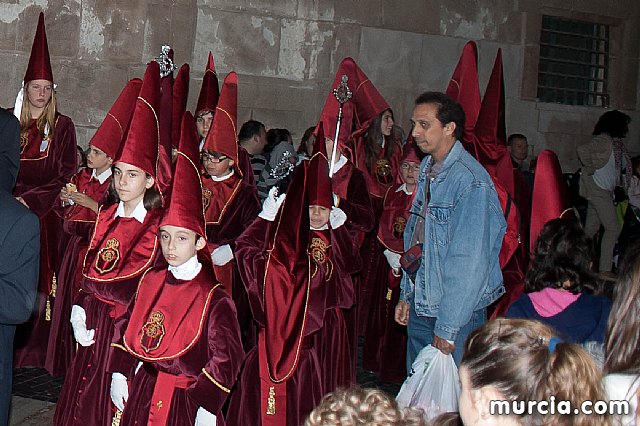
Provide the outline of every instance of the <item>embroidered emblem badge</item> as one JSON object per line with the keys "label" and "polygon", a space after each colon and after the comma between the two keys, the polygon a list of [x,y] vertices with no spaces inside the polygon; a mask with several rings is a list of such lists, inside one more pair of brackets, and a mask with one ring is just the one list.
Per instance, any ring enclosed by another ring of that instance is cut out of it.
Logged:
{"label": "embroidered emblem badge", "polygon": [[105,247],[102,248],[98,253],[95,264],[95,268],[100,274],[104,274],[113,270],[120,258],[120,254],[118,249],[121,243],[115,238],[111,238],[105,243]]}
{"label": "embroidered emblem badge", "polygon": [[391,184],[393,179],[392,170],[390,162],[386,159],[380,159],[376,161],[375,173],[379,182],[383,184]]}
{"label": "embroidered emblem badge", "polygon": [[312,272],[312,277],[315,276],[320,265],[325,265],[325,280],[328,280],[332,274],[333,266],[327,254],[327,250],[329,246],[320,238],[316,237],[312,237],[310,245],[310,254],[316,266],[313,273]]}
{"label": "embroidered emblem badge", "polygon": [[403,233],[405,229],[406,225],[406,218],[402,216],[398,216],[395,220],[392,227],[392,232],[394,237],[398,239],[402,239],[403,237]]}
{"label": "embroidered emblem badge", "polygon": [[140,341],[141,346],[148,352],[150,352],[158,348],[165,334],[165,329],[162,323],[166,319],[163,313],[159,311],[154,311],[149,315],[149,319],[142,328],[142,335]]}
{"label": "embroidered emblem badge", "polygon": [[202,199],[205,212],[208,208],[211,202],[212,195],[212,191],[211,190],[207,188],[203,188],[202,193]]}

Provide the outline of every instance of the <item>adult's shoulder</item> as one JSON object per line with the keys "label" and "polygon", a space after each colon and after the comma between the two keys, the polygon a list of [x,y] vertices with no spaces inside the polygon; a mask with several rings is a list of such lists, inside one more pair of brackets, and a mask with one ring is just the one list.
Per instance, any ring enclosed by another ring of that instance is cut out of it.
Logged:
{"label": "adult's shoulder", "polygon": [[12,121],[19,125],[19,122],[17,118],[13,115],[13,113],[6,109],[2,108],[0,108],[0,123],[4,123],[8,121]]}
{"label": "adult's shoulder", "polygon": [[25,237],[38,231],[39,229],[39,222],[38,217],[22,204],[15,199],[11,193],[0,189],[0,216],[2,219],[0,222],[0,246],[7,232],[17,226],[20,237]]}

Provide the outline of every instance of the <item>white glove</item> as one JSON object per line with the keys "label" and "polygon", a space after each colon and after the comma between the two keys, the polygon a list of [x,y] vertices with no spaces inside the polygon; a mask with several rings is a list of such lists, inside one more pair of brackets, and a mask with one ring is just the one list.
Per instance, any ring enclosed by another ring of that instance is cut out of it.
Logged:
{"label": "white glove", "polygon": [[195,426],[216,426],[217,422],[216,416],[208,411],[202,407],[199,407],[196,415],[195,422]]}
{"label": "white glove", "polygon": [[227,244],[220,246],[212,251],[212,261],[215,266],[222,266],[226,264],[233,259],[233,253],[229,244]]}
{"label": "white glove", "polygon": [[277,187],[272,187],[269,192],[268,197],[264,200],[262,210],[258,216],[268,221],[273,221],[275,218],[279,209],[285,198],[285,194],[282,194],[276,197],[277,191]]}
{"label": "white glove", "polygon": [[110,389],[110,394],[111,400],[116,407],[119,411],[123,411],[129,396],[127,380],[125,376],[117,372],[112,373],[112,377]]}
{"label": "white glove", "polygon": [[392,251],[385,249],[383,252],[391,268],[395,270],[399,270],[401,266],[400,261],[401,255]]}
{"label": "white glove", "polygon": [[347,218],[346,214],[343,210],[338,207],[333,207],[330,212],[329,219],[330,224],[332,229],[337,229],[345,223]]}
{"label": "white glove", "polygon": [[74,336],[76,340],[81,346],[86,347],[90,346],[95,343],[94,337],[95,333],[95,329],[87,330],[86,325],[86,314],[85,310],[81,307],[77,305],[73,305],[71,312],[70,321],[72,325]]}

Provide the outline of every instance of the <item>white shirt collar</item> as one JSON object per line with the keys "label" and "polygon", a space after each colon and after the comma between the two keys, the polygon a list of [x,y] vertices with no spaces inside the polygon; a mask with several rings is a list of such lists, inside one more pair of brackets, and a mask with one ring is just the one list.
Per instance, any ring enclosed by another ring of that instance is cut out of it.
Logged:
{"label": "white shirt collar", "polygon": [[409,192],[406,187],[406,183],[404,183],[398,187],[395,192],[399,192],[402,191],[407,195],[412,195],[413,193],[414,192]]}
{"label": "white shirt collar", "polygon": [[[134,209],[129,217],[133,217],[141,223],[143,223],[147,213],[147,211],[144,206],[143,200],[142,199]],[[121,200],[115,212],[114,218],[121,217],[127,217],[125,215],[124,204]]]}
{"label": "white shirt collar", "polygon": [[339,158],[334,165],[334,169],[333,172],[335,173],[338,171],[348,162],[347,158],[343,155],[341,153]]}
{"label": "white shirt collar", "polygon": [[92,178],[96,179],[98,180],[100,184],[104,184],[107,179],[112,176],[112,171],[110,167],[98,175],[95,169],[92,170]]}
{"label": "white shirt collar", "polygon": [[168,269],[173,275],[176,279],[183,280],[192,280],[197,276],[200,271],[202,267],[201,263],[197,260],[197,255],[195,255],[182,264],[177,266],[169,266]]}
{"label": "white shirt collar", "polygon": [[214,176],[211,176],[211,179],[216,182],[220,182],[226,180],[232,176],[234,175],[234,169],[231,169],[229,173],[226,175],[218,177]]}
{"label": "white shirt collar", "polygon": [[323,226],[319,228],[315,228],[310,225],[310,230],[325,230],[329,229],[328,224],[327,224],[323,225]]}

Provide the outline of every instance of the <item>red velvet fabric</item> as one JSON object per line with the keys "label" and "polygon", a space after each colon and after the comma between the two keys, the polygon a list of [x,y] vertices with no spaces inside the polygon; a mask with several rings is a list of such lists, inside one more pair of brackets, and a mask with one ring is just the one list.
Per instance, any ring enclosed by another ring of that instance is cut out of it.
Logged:
{"label": "red velvet fabric", "polygon": [[[72,304],[78,293],[82,276],[82,264],[97,215],[91,209],[77,205],[65,207],[64,222],[64,232],[67,237],[60,246],[62,257],[61,265],[57,274],[57,288],[55,301],[53,305],[46,357],[45,367],[51,376],[64,376],[72,361],[76,351],[71,325],[69,321]],[[110,179],[101,184],[95,179],[91,178],[92,169],[83,169],[72,177],[71,181],[76,185],[78,191],[83,192],[96,201],[101,201],[108,188]]]}
{"label": "red velvet fabric", "polygon": [[395,146],[393,155],[390,159],[385,158],[385,150],[379,145],[376,155],[373,159],[371,172],[367,167],[364,147],[365,141],[363,136],[354,141],[354,156],[353,161],[356,166],[362,173],[365,178],[370,197],[382,199],[389,188],[401,181],[400,174],[400,165],[402,154],[402,146],[399,141],[395,140],[392,142]]}
{"label": "red velvet fabric", "polygon": [[[190,68],[188,64],[183,64],[178,71],[177,75],[173,83],[172,112],[172,130],[171,134],[172,146],[174,148],[178,148],[181,134],[181,123],[186,110],[189,88],[189,76]],[[197,150],[199,142],[197,137],[194,142]]]}
{"label": "red velvet fabric", "polygon": [[23,81],[26,83],[35,80],[42,79],[54,82],[49,53],[46,33],[44,21],[44,13],[40,12],[36,31],[27,68]]}
{"label": "red velvet fabric", "polygon": [[20,168],[13,195],[22,197],[30,208],[40,219],[40,273],[36,305],[29,321],[17,327],[14,348],[14,366],[19,367],[33,366],[42,368],[45,364],[50,323],[46,318],[48,300],[50,309],[54,309],[55,301],[51,294],[54,275],[63,256],[58,246],[62,239],[62,210],[59,198],[60,189],[72,176],[76,171],[76,138],[74,124],[67,116],[57,114],[55,130],[51,136],[47,147],[43,152],[39,150],[42,140],[34,119],[29,125],[27,143],[22,148],[20,156]]}
{"label": "red velvet fabric", "polygon": [[92,138],[90,144],[106,153],[105,154],[113,159],[117,158],[118,153],[127,134],[136,103],[136,101],[142,85],[142,80],[135,78],[128,82],[114,103],[100,126]]}
{"label": "red velvet fabric", "polygon": [[308,172],[307,170],[309,205],[317,205],[330,209],[334,206],[333,193],[329,176],[329,165],[326,151],[326,147],[322,123],[319,123],[318,135],[314,144],[314,153],[308,164]]}
{"label": "red velvet fabric", "polygon": [[465,113],[465,127],[462,142],[464,146],[474,157],[478,158],[477,148],[475,144],[475,135],[474,131],[477,121],[481,106],[480,90],[478,82],[477,61],[477,47],[474,41],[469,41],[464,47],[460,58],[451,78],[448,86],[446,90],[446,94],[459,103],[462,107]]}
{"label": "red velvet fabric", "polygon": [[236,171],[241,173],[241,169],[238,164],[237,121],[237,92],[238,78],[236,72],[230,72],[225,78],[216,108],[212,126],[206,138],[203,148],[212,152],[217,152],[226,155],[234,161]]}
{"label": "red velvet fabric", "polygon": [[220,95],[219,84],[214,63],[213,53],[209,52],[208,61],[202,81],[202,85],[200,91],[195,112],[196,117],[204,111],[210,111],[214,114]]}
{"label": "red velvet fabric", "polygon": [[193,116],[187,111],[182,118],[180,145],[177,154],[171,201],[162,218],[160,226],[171,225],[185,228],[193,231],[198,235],[205,237],[205,222],[203,202],[203,191],[201,177],[199,170],[198,137]]}

